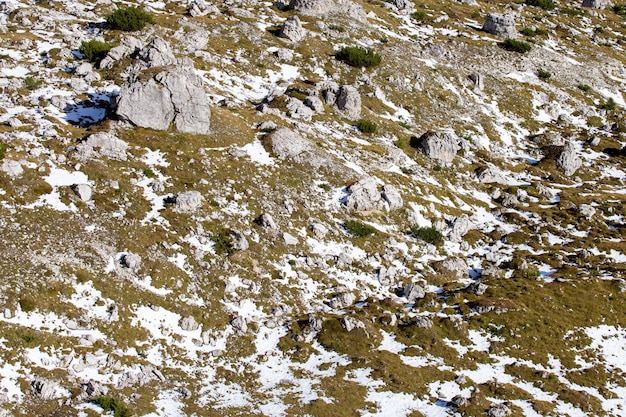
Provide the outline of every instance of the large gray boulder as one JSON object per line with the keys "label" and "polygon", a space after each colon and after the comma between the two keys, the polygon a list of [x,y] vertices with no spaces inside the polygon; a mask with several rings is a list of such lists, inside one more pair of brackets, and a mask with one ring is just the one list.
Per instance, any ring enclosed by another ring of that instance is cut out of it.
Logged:
{"label": "large gray boulder", "polygon": [[130,36],[124,36],[121,40],[119,45],[111,49],[103,59],[99,62],[99,68],[104,69],[109,69],[113,67],[115,63],[126,57],[136,54],[141,48],[142,44],[140,40],[134,37]]}
{"label": "large gray boulder", "polygon": [[610,1],[608,0],[583,0],[582,5],[582,7],[595,8],[600,9],[604,9],[610,5]]}
{"label": "large gray boulder", "polygon": [[138,77],[133,77],[123,84],[119,95],[117,109],[117,114],[120,118],[137,126],[159,130],[167,130],[173,122],[179,132],[183,133],[200,134],[208,134],[210,126],[210,112],[207,96],[202,86],[202,79],[189,68],[182,67],[180,68],[169,68],[162,71],[145,81]]}
{"label": "large gray boulder", "polygon": [[581,166],[582,162],[581,158],[577,155],[575,147],[570,141],[564,147],[563,151],[560,154],[557,159],[557,164],[563,171],[566,176],[570,176],[574,174]]}
{"label": "large gray boulder", "polygon": [[291,0],[288,7],[289,9],[294,10],[305,16],[313,16],[317,17],[325,15],[335,10],[335,3],[331,0]]}
{"label": "large gray boulder", "polygon": [[23,169],[21,164],[17,161],[6,159],[8,160],[4,160],[0,166],[0,171],[5,173],[12,178],[15,178],[20,176],[24,173],[24,169]]}
{"label": "large gray boulder", "polygon": [[301,40],[306,36],[306,32],[301,23],[300,19],[294,15],[287,18],[280,30],[278,36],[293,42],[297,42]]}
{"label": "large gray boulder", "polygon": [[283,160],[290,159],[300,162],[303,158],[303,154],[311,150],[311,144],[298,133],[285,127],[281,127],[268,134],[263,140],[264,145],[279,159]]}
{"label": "large gray boulder", "polygon": [[346,200],[345,204],[348,209],[361,211],[378,210],[382,207],[382,202],[381,193],[378,188],[378,183],[374,177],[365,177],[360,180],[348,188],[350,193]]}
{"label": "large gray boulder", "polygon": [[196,191],[188,191],[177,195],[175,199],[174,211],[181,213],[191,213],[195,211],[201,207],[204,200],[200,192]]}
{"label": "large gray boulder", "polygon": [[403,206],[403,200],[400,194],[396,188],[393,185],[387,184],[382,187],[382,197],[388,204],[390,210],[398,209]]}
{"label": "large gray boulder", "polygon": [[412,144],[425,154],[425,155],[442,163],[451,163],[457,153],[461,148],[458,137],[454,134],[429,131],[418,138],[412,138]]}
{"label": "large gray boulder", "polygon": [[149,68],[154,67],[173,65],[177,63],[177,61],[167,41],[159,37],[156,37],[150,41],[147,46],[139,51],[137,57],[140,60]]}
{"label": "large gray boulder", "polygon": [[354,86],[345,85],[340,87],[336,97],[335,103],[339,111],[341,111],[346,118],[353,119],[359,119],[361,115],[361,98],[359,92]]}
{"label": "large gray boulder", "polygon": [[517,36],[517,32],[515,28],[515,22],[513,16],[509,14],[502,15],[498,14],[491,13],[487,15],[487,16],[483,26],[483,30],[489,33],[497,36],[503,38],[513,38]]}
{"label": "large gray boulder", "polygon": [[87,160],[96,157],[102,156],[111,159],[125,161],[127,157],[128,144],[110,133],[102,132],[90,135],[87,139],[77,145],[76,148],[77,153],[76,158],[83,160]]}

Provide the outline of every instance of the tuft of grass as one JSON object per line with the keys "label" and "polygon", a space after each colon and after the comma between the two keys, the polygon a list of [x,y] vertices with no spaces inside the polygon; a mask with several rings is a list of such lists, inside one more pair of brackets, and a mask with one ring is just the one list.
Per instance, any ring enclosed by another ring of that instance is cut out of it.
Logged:
{"label": "tuft of grass", "polygon": [[136,7],[129,7],[115,10],[113,13],[108,16],[106,20],[110,27],[113,29],[125,31],[137,31],[143,29],[148,24],[153,24],[154,20],[150,14]]}
{"label": "tuft of grass", "polygon": [[6,149],[7,151],[8,147],[6,144],[2,143],[0,143],[0,160],[4,159],[6,154]]}
{"label": "tuft of grass", "polygon": [[24,297],[19,300],[19,304],[21,308],[22,311],[27,313],[33,311],[37,308],[37,304],[33,298],[26,296],[28,297]]}
{"label": "tuft of grass", "polygon": [[411,16],[413,19],[421,22],[425,21],[427,18],[427,14],[423,11],[415,11]]}
{"label": "tuft of grass", "polygon": [[377,129],[377,125],[373,122],[365,119],[362,119],[357,121],[355,125],[360,132],[365,133],[375,133]]}
{"label": "tuft of grass", "polygon": [[24,83],[27,89],[32,91],[37,89],[42,85],[43,81],[40,79],[29,76],[28,76],[24,78]]}
{"label": "tuft of grass", "polygon": [[156,175],[154,171],[150,168],[144,168],[143,171],[143,175],[147,177],[148,178],[154,178]]}
{"label": "tuft of grass", "polygon": [[551,78],[552,74],[549,72],[542,69],[538,69],[537,73],[539,78],[542,80],[547,81]]}
{"label": "tuft of grass", "polygon": [[581,91],[585,92],[587,92],[591,91],[592,88],[588,85],[584,84],[580,84],[577,86]]}
{"label": "tuft of grass", "polygon": [[369,67],[377,65],[381,63],[382,59],[381,55],[370,49],[358,47],[344,47],[337,53],[336,58],[354,67]]}
{"label": "tuft of grass", "polygon": [[599,108],[605,110],[610,111],[614,111],[616,108],[616,103],[613,98],[609,98],[607,101],[599,105]]}
{"label": "tuft of grass", "polygon": [[613,11],[618,15],[622,17],[626,18],[626,5],[624,4],[619,4],[621,5],[617,5],[613,6]]}
{"label": "tuft of grass", "polygon": [[539,28],[531,29],[533,28],[525,28],[520,32],[524,35],[528,37],[543,36],[547,35],[547,31],[543,29]]}
{"label": "tuft of grass", "polygon": [[329,24],[329,29],[342,33],[346,32],[346,28],[343,26],[335,24],[331,24],[330,26]]}
{"label": "tuft of grass", "polygon": [[99,396],[95,401],[95,403],[102,407],[105,413],[113,410],[114,417],[130,417],[132,414],[130,410],[124,403],[117,399],[107,396]]}
{"label": "tuft of grass", "polygon": [[370,226],[355,220],[347,220],[344,224],[344,226],[349,233],[358,237],[366,237],[375,233],[375,229]]}
{"label": "tuft of grass", "polygon": [[506,50],[521,53],[525,53],[531,51],[531,44],[511,38],[507,38],[499,45]]}
{"label": "tuft of grass", "polygon": [[112,47],[112,45],[107,43],[96,40],[92,40],[85,42],[84,40],[81,44],[79,50],[86,59],[91,62],[98,62],[105,57]]}
{"label": "tuft of grass", "polygon": [[556,6],[553,0],[526,0],[524,4],[531,6],[539,7],[545,10],[553,10]]}
{"label": "tuft of grass", "polygon": [[442,234],[437,230],[433,227],[420,227],[414,224],[410,230],[413,235],[418,238],[426,242],[439,246],[444,243],[444,239]]}

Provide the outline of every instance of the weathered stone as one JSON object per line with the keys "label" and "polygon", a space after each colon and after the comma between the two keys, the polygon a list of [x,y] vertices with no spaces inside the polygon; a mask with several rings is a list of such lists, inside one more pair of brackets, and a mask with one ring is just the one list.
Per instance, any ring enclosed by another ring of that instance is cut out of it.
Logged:
{"label": "weathered stone", "polygon": [[356,297],[355,295],[349,292],[344,292],[337,295],[330,300],[329,306],[334,309],[340,309],[348,307],[354,304]]}
{"label": "weathered stone", "polygon": [[292,159],[301,162],[303,154],[311,149],[310,143],[298,133],[287,128],[281,127],[270,133],[263,139],[264,144],[268,145],[272,153],[279,159]]}
{"label": "weathered stone", "polygon": [[494,166],[489,164],[487,167],[480,168],[476,170],[476,177],[478,181],[484,184],[492,183],[507,184],[507,182],[504,176],[499,169]]}
{"label": "weathered stone", "polygon": [[319,239],[323,239],[326,235],[328,231],[327,227],[322,224],[318,223],[314,223],[309,226],[309,227],[315,237]]}
{"label": "weathered stone", "polygon": [[273,218],[270,214],[266,213],[265,213],[258,217],[256,221],[259,225],[265,229],[272,230],[278,230],[278,227],[275,222]]}
{"label": "weathered stone", "polygon": [[301,119],[307,121],[311,120],[314,113],[312,109],[304,104],[300,99],[292,97],[288,99],[286,106],[289,116],[295,119]]}
{"label": "weathered stone", "polygon": [[249,248],[249,244],[245,236],[241,231],[237,230],[232,230],[230,234],[233,244],[233,249],[239,251],[247,250]]}
{"label": "weathered stone", "polygon": [[611,5],[610,0],[583,0],[582,5],[582,7],[594,8],[599,9],[604,9],[609,6]]}
{"label": "weathered stone", "polygon": [[339,111],[341,111],[346,118],[353,119],[358,119],[361,115],[361,98],[359,92],[354,86],[345,85],[340,87],[337,95],[335,103]]}
{"label": "weathered stone", "polygon": [[301,40],[306,36],[306,32],[301,23],[300,19],[295,15],[294,15],[287,18],[280,30],[278,36],[293,42],[297,42]]}
{"label": "weathered stone", "polygon": [[57,393],[58,385],[49,381],[42,379],[36,379],[31,382],[31,386],[33,390],[33,394],[37,397],[43,400],[50,400],[55,398],[58,396]]}
{"label": "weathered stone", "polygon": [[396,188],[393,185],[387,184],[382,187],[382,197],[388,204],[390,210],[400,209],[403,205],[403,200],[400,194]]}
{"label": "weathered stone", "polygon": [[364,329],[365,327],[364,323],[350,316],[348,316],[341,319],[341,323],[343,328],[348,332],[350,332],[356,328],[360,328]]}
{"label": "weathered stone", "polygon": [[304,104],[315,112],[320,113],[324,112],[324,105],[322,101],[319,97],[315,96],[309,96],[305,98]]}
{"label": "weathered stone", "polygon": [[403,288],[403,296],[406,297],[408,302],[411,303],[415,302],[415,300],[419,299],[424,298],[426,294],[424,289],[420,285],[416,283],[410,283]]}
{"label": "weathered stone", "polygon": [[132,252],[128,252],[122,256],[120,260],[122,265],[127,268],[134,272],[136,272],[140,269],[142,260],[141,256]]}
{"label": "weathered stone", "polygon": [[489,33],[497,36],[503,38],[514,38],[517,36],[517,32],[515,28],[515,22],[513,16],[509,14],[502,15],[498,14],[491,13],[487,15],[487,16],[483,26],[483,30]]}
{"label": "weathered stone", "polygon": [[442,163],[451,163],[457,153],[461,148],[459,143],[459,139],[454,134],[429,131],[418,138],[414,137],[411,140],[411,145],[417,148],[430,158],[438,161]]}
{"label": "weathered stone", "polygon": [[174,211],[181,213],[191,213],[195,211],[201,207],[204,200],[200,192],[196,191],[188,191],[177,195],[175,198]]}
{"label": "weathered stone", "polygon": [[361,211],[376,210],[380,209],[382,205],[381,193],[378,189],[378,184],[375,178],[371,177],[365,177],[360,180],[348,188],[350,193],[346,200],[345,204],[348,209]]}
{"label": "weathered stone", "polygon": [[468,275],[468,267],[466,263],[463,259],[456,257],[451,257],[439,262],[438,262],[433,265],[436,271],[442,274],[449,275],[456,279],[460,279]]}
{"label": "weathered stone", "polygon": [[332,0],[291,0],[288,7],[290,10],[294,10],[306,16],[322,16],[334,10],[334,4]]}
{"label": "weathered stone", "polygon": [[12,178],[20,177],[24,172],[24,170],[19,162],[12,160],[5,159],[0,166],[0,171],[5,173]]}
{"label": "weathered stone", "polygon": [[248,328],[247,324],[247,320],[245,318],[240,316],[235,316],[231,321],[231,325],[235,330],[238,334],[243,334],[247,332]]}
{"label": "weathered stone", "polygon": [[575,147],[570,141],[565,146],[563,150],[559,155],[557,159],[557,164],[563,171],[566,176],[572,176],[582,165],[582,159],[577,155]]}
{"label": "weathered stone", "polygon": [[101,156],[112,159],[124,161],[127,159],[127,155],[128,145],[123,141],[117,138],[113,135],[109,133],[104,132],[90,135],[87,139],[76,146],[77,153],[76,158],[83,160],[87,160],[92,158]]}
{"label": "weathered stone", "polygon": [[71,188],[74,193],[78,196],[81,201],[86,202],[90,201],[92,197],[92,191],[91,187],[87,184],[76,184],[78,185],[73,185]]}
{"label": "weathered stone", "polygon": [[200,326],[193,316],[188,316],[186,317],[181,319],[179,324],[182,330],[187,331],[193,331],[198,330]]}

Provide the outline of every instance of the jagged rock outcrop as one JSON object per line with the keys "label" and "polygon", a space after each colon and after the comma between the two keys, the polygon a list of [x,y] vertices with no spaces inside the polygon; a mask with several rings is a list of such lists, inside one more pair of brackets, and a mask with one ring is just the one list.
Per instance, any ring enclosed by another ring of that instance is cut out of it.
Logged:
{"label": "jagged rock outcrop", "polygon": [[128,144],[110,133],[103,132],[90,135],[83,141],[76,145],[76,158],[83,160],[87,160],[101,156],[111,159],[125,161],[127,157]]}
{"label": "jagged rock outcrop", "polygon": [[382,187],[382,197],[387,203],[390,210],[400,209],[403,205],[403,200],[400,194],[394,185],[387,184]]}
{"label": "jagged rock outcrop", "polygon": [[289,10],[294,10],[302,14],[302,15],[319,17],[329,13],[335,9],[335,3],[331,0],[291,0],[288,6]]}
{"label": "jagged rock outcrop", "polygon": [[426,293],[424,289],[420,285],[416,283],[410,283],[403,288],[403,296],[406,297],[408,302],[411,303],[415,302],[417,299],[421,299],[425,297]]}
{"label": "jagged rock outcrop", "polygon": [[509,14],[499,15],[501,14],[489,13],[486,18],[483,26],[483,30],[489,33],[497,36],[503,38],[513,38],[517,36],[517,32],[515,28],[515,22],[513,16]]}
{"label": "jagged rock outcrop", "polygon": [[371,177],[365,177],[354,184],[350,186],[348,190],[350,193],[345,202],[346,207],[349,209],[361,211],[377,210],[382,207],[382,201],[381,193],[378,188],[379,185],[375,178]]}
{"label": "jagged rock outcrop", "polygon": [[611,5],[610,0],[583,0],[582,5],[582,7],[595,8],[600,9],[604,9],[609,6]]}
{"label": "jagged rock outcrop", "polygon": [[458,257],[451,257],[441,261],[437,262],[433,264],[433,268],[440,274],[448,275],[456,279],[460,279],[468,274],[468,267],[466,262],[462,259]]}
{"label": "jagged rock outcrop", "polygon": [[451,163],[457,153],[461,148],[458,137],[454,134],[431,131],[428,131],[418,138],[416,137],[411,138],[411,146],[415,147],[431,159],[435,159],[441,163]]}
{"label": "jagged rock outcrop", "polygon": [[216,6],[203,0],[193,0],[190,4],[188,8],[188,12],[190,16],[195,17],[200,17],[209,14],[219,15],[220,11]]}
{"label": "jagged rock outcrop", "polygon": [[361,98],[359,92],[354,86],[344,85],[338,90],[335,102],[338,110],[343,113],[344,116],[350,119],[357,119],[361,117]]}
{"label": "jagged rock outcrop", "polygon": [[493,165],[489,164],[488,166],[477,169],[475,173],[476,177],[478,181],[484,184],[495,183],[503,184],[507,184],[506,179],[500,170]]}
{"label": "jagged rock outcrop", "polygon": [[111,49],[107,54],[99,63],[99,69],[109,69],[113,67],[115,63],[126,57],[134,55],[141,49],[142,45],[140,40],[132,36],[123,36],[119,45]]}
{"label": "jagged rock outcrop", "polygon": [[293,42],[297,42],[301,40],[306,36],[306,32],[302,25],[302,24],[298,16],[293,15],[286,19],[279,32],[278,36]]}
{"label": "jagged rock outcrop", "polygon": [[141,267],[142,259],[140,255],[130,252],[123,255],[120,260],[122,265],[127,268],[133,272],[137,272]]}
{"label": "jagged rock outcrop", "polygon": [[194,331],[198,329],[199,329],[200,325],[195,319],[193,316],[188,316],[181,319],[179,324],[182,330],[187,331]]}

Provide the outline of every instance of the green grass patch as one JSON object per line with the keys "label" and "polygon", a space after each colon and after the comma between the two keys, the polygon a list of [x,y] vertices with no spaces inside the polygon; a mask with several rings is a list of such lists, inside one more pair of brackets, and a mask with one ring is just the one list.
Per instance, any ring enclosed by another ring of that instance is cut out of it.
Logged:
{"label": "green grass patch", "polygon": [[500,45],[504,50],[521,53],[525,53],[529,52],[532,48],[529,43],[510,38],[506,38]]}
{"label": "green grass patch", "polygon": [[227,231],[221,231],[211,235],[210,238],[215,244],[214,249],[218,255],[225,255],[230,256],[235,251],[232,239]]}
{"label": "green grass patch", "polygon": [[373,122],[365,119],[360,119],[362,120],[357,121],[355,125],[360,132],[365,133],[374,133],[377,131],[377,127],[376,123]]}
{"label": "green grass patch", "polygon": [[412,13],[411,17],[415,20],[422,22],[426,20],[428,16],[424,11],[417,11],[413,13]]}
{"label": "green grass patch", "polygon": [[354,67],[369,67],[377,65],[381,63],[382,59],[381,55],[370,49],[358,47],[344,47],[337,53],[336,58]]}
{"label": "green grass patch", "polygon": [[548,81],[551,77],[553,75],[549,72],[542,69],[538,69],[537,74],[540,79],[544,81]]}
{"label": "green grass patch", "polygon": [[24,78],[24,84],[28,90],[35,90],[39,88],[42,84],[44,82],[40,79],[29,76],[28,76]]}
{"label": "green grass patch", "polygon": [[626,5],[624,4],[619,4],[621,5],[617,5],[613,6],[613,11],[618,15],[624,18],[626,18]]}
{"label": "green grass patch", "polygon": [[136,7],[129,7],[115,10],[113,13],[108,16],[106,20],[112,29],[127,31],[137,31],[143,29],[148,24],[153,24],[154,20],[152,16],[146,12]]}
{"label": "green grass patch", "polygon": [[370,226],[355,220],[347,220],[344,224],[344,226],[349,233],[355,236],[360,237],[366,237],[375,233],[375,229]]}
{"label": "green grass patch", "polygon": [[7,151],[8,147],[6,144],[2,143],[0,143],[0,160],[4,159]]}
{"label": "green grass patch", "polygon": [[412,234],[419,239],[424,241],[438,246],[444,244],[444,239],[442,234],[437,230],[433,227],[420,227],[415,225],[410,228]]}
{"label": "green grass patch", "polygon": [[607,101],[599,105],[598,107],[603,110],[610,111],[614,111],[616,108],[616,103],[613,98],[609,98]]}
{"label": "green grass patch", "polygon": [[576,87],[579,89],[584,92],[588,92],[592,90],[592,88],[588,85],[584,84],[580,84]]}
{"label": "green grass patch", "polygon": [[524,4],[531,6],[539,7],[545,10],[552,10],[556,7],[555,3],[551,0],[526,0]]}
{"label": "green grass patch", "polygon": [[329,29],[342,33],[346,32],[346,28],[340,25],[335,24],[331,24],[330,26],[329,24]]}
{"label": "green grass patch", "polygon": [[121,401],[115,398],[107,396],[99,396],[95,401],[95,403],[102,407],[105,413],[107,413],[112,410],[114,417],[130,417],[132,414],[129,408]]}

